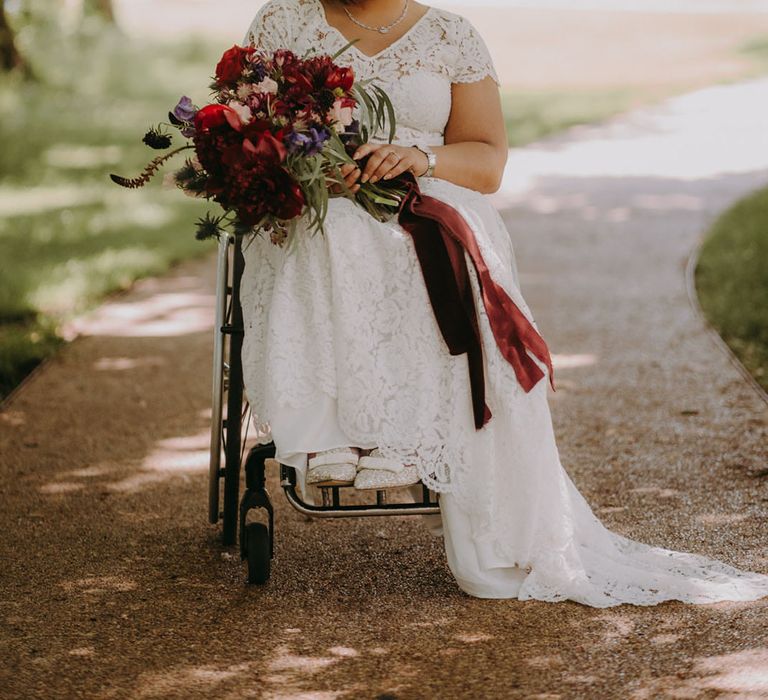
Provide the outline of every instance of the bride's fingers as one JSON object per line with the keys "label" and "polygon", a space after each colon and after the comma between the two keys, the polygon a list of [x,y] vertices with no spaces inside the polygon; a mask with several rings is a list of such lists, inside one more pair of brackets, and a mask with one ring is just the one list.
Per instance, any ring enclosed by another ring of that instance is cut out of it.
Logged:
{"label": "bride's fingers", "polygon": [[359,168],[355,166],[351,165],[351,170],[347,169],[347,171],[342,170],[346,184],[348,187],[352,188],[357,182],[361,174],[361,172]]}
{"label": "bride's fingers", "polygon": [[390,153],[396,152],[396,148],[389,144],[364,144],[359,148],[355,154],[357,160],[367,157],[360,182],[365,182],[369,180],[372,175],[384,159],[388,157]]}
{"label": "bride's fingers", "polygon": [[365,174],[369,172],[369,182],[376,182],[397,165],[403,157],[394,151],[390,151],[384,154],[375,161],[374,160],[378,154],[374,154],[368,162],[363,175],[364,180]]}
{"label": "bride's fingers", "polygon": [[[361,174],[359,167],[353,163],[346,163],[339,167],[339,171],[347,187],[351,189],[354,194],[359,188],[358,180]],[[333,194],[340,194],[344,191],[339,183],[333,182],[329,188]]]}
{"label": "bride's fingers", "polygon": [[382,179],[387,180],[396,177],[404,172],[408,171],[412,167],[405,159],[401,159],[393,168],[383,175]]}
{"label": "bride's fingers", "polygon": [[366,143],[359,146],[355,152],[352,156],[354,160],[358,160],[370,154],[384,146],[389,144]]}

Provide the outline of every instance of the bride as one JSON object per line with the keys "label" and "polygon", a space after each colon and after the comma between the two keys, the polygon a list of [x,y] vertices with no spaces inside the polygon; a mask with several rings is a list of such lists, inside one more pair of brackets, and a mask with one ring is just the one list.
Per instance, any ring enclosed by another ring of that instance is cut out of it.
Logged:
{"label": "bride", "polygon": [[[757,599],[768,594],[768,576],[739,570],[715,560],[634,542],[604,528],[560,464],[547,399],[547,356],[532,357],[537,381],[525,384],[499,349],[484,304],[475,268],[468,264],[481,338],[485,412],[478,413],[466,355],[451,355],[436,322],[411,236],[397,222],[379,223],[345,196],[331,198],[323,236],[297,235],[291,252],[272,244],[267,236],[253,236],[245,248],[246,265],[241,292],[245,322],[243,357],[246,390],[258,420],[269,426],[279,462],[295,467],[307,499],[316,486],[346,483],[365,490],[410,486],[420,481],[439,494],[441,513],[433,531],[443,535],[448,564],[460,588],[472,596],[557,601],[569,599],[591,606],[650,605],[672,599],[694,603]],[[267,51],[283,48],[332,54],[357,39],[339,59],[361,79],[374,78],[393,100],[398,128],[392,145],[380,139],[360,148],[354,159],[371,155],[364,167],[348,166],[343,173],[350,188],[408,171],[417,177],[422,193],[451,204],[468,223],[492,277],[530,322],[533,318],[521,295],[512,245],[504,224],[485,196],[498,188],[506,160],[507,146],[495,69],[484,42],[470,22],[456,14],[408,0],[269,0],[253,20],[244,41]]]}

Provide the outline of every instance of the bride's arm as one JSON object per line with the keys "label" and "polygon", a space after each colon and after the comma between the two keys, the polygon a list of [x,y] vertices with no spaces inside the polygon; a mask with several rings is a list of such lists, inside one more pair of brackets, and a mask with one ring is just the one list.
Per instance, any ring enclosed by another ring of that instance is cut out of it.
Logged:
{"label": "bride's arm", "polygon": [[492,77],[486,77],[479,81],[468,83],[453,83],[452,88],[452,105],[444,136],[445,145],[433,148],[437,158],[434,176],[485,193],[492,193],[499,189],[508,153],[508,143],[498,88]]}
{"label": "bride's arm", "polygon": [[[486,77],[481,80],[469,83],[453,83],[452,88],[452,105],[444,136],[445,145],[431,148],[437,156],[434,176],[483,193],[491,193],[498,190],[507,158],[508,146],[500,99],[497,86],[492,77]],[[382,144],[364,144],[354,155],[355,160],[372,153],[362,174],[361,181],[393,177],[409,169],[417,175],[423,174],[427,166],[426,155],[414,148]],[[393,152],[397,153],[386,160],[384,154]],[[377,153],[384,146],[384,151]]]}

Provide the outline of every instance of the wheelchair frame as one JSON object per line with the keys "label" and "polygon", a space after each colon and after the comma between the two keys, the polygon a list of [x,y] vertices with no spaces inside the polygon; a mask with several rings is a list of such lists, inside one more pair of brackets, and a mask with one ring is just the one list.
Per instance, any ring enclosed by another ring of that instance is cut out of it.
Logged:
{"label": "wheelchair frame", "polygon": [[[240,284],[244,268],[241,239],[233,236],[221,236],[218,248],[213,361],[212,406],[209,481],[209,520],[212,525],[222,520],[222,540],[224,545],[234,545],[238,534],[241,558],[248,563],[248,582],[263,584],[269,579],[274,549],[275,522],[273,505],[266,487],[266,459],[274,459],[276,452],[274,442],[256,444],[245,453],[250,412],[244,392],[241,354],[244,330],[242,308],[240,302]],[[343,504],[342,492],[350,487],[331,486],[319,488],[322,498],[322,505],[307,504],[298,493],[296,470],[290,466],[279,464],[280,482],[288,502],[298,511],[312,517],[345,517],[435,514],[440,511],[439,504],[432,500],[430,490],[422,483],[422,500],[412,503],[388,503],[386,490],[375,491],[375,503]],[[238,506],[242,465],[245,473],[245,490]]]}

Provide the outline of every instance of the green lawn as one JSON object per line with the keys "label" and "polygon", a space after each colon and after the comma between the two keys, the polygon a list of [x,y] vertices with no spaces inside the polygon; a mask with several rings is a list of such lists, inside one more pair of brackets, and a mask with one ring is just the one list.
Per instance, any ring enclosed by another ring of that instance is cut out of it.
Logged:
{"label": "green lawn", "polygon": [[720,216],[708,233],[702,248],[696,274],[697,293],[704,313],[742,362],[764,388],[768,389],[768,264],[768,188],[764,188],[741,200]]}
{"label": "green lawn", "polygon": [[137,277],[162,273],[174,262],[210,251],[213,244],[197,242],[194,237],[194,220],[206,210],[206,204],[162,187],[160,177],[144,189],[131,191],[120,188],[107,179],[110,172],[134,176],[155,153],[140,142],[149,123],[161,121],[183,92],[205,101],[210,74],[220,47],[185,43],[150,53],[150,47],[130,42],[117,32],[100,30],[65,42],[51,34],[40,32],[48,47],[47,57],[34,62],[42,81],[28,84],[7,77],[0,79],[0,275],[0,398],[8,393],[37,363],[60,345],[57,329],[64,320],[95,305],[106,294],[129,286]]}
{"label": "green lawn", "polygon": [[[95,305],[106,294],[130,286],[138,277],[162,273],[174,262],[210,251],[213,244],[195,241],[193,221],[210,207],[161,186],[159,178],[141,191],[126,191],[108,181],[110,171],[132,176],[156,153],[141,145],[141,137],[149,124],[162,120],[181,94],[189,94],[196,102],[205,102],[210,75],[223,47],[194,41],[156,47],[133,40],[93,22],[75,37],[65,37],[52,21],[50,26],[26,31],[23,43],[41,80],[28,84],[0,75],[0,334],[0,399],[62,342],[57,332],[64,320]],[[505,91],[503,95],[510,144],[519,146],[576,124],[594,122],[658,96],[625,90],[607,89],[593,92]],[[754,42],[745,49],[759,64],[768,52],[768,42]],[[32,46],[46,46],[45,51],[30,52]]]}
{"label": "green lawn", "polygon": [[508,140],[511,146],[515,147],[527,144],[576,125],[592,123],[602,120],[624,111],[638,104],[650,101],[656,96],[651,94],[639,95],[637,91],[613,89],[583,92],[508,90],[502,91],[502,105],[504,109]]}

